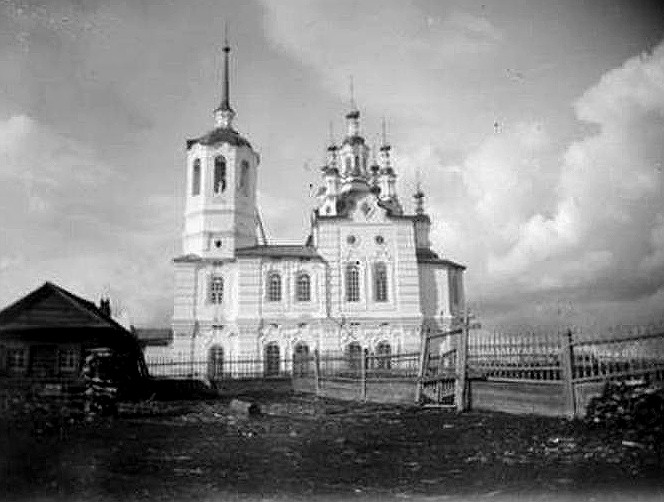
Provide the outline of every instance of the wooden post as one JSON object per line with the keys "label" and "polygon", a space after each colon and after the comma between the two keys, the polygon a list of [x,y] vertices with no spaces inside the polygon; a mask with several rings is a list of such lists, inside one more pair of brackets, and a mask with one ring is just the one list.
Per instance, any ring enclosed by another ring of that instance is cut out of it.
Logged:
{"label": "wooden post", "polygon": [[459,343],[457,345],[457,361],[455,385],[455,399],[457,411],[462,412],[467,409],[467,398],[466,387],[468,341],[470,324],[468,311],[465,311]]}
{"label": "wooden post", "polygon": [[365,402],[367,399],[367,373],[368,353],[368,349],[365,348],[361,360],[361,399]]}
{"label": "wooden post", "polygon": [[574,391],[573,371],[574,363],[572,331],[568,329],[566,332],[562,333],[560,356],[563,382],[563,391],[565,406],[566,416],[571,419],[576,417],[576,405]]}
{"label": "wooden post", "polygon": [[423,386],[423,381],[425,376],[426,368],[428,361],[428,351],[429,347],[428,340],[428,330],[425,330],[422,326],[421,332],[421,336],[420,357],[418,375],[416,386],[415,403],[420,404],[422,400]]}
{"label": "wooden post", "polygon": [[318,349],[314,349],[314,375],[315,393],[316,397],[320,395],[320,358]]}

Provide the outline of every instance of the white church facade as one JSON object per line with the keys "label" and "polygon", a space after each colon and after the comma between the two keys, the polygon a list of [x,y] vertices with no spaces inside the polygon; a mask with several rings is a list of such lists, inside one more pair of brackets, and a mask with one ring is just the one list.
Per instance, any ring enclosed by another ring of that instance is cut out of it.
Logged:
{"label": "white church facade", "polygon": [[431,248],[429,237],[431,222],[423,207],[423,192],[417,187],[414,215],[405,213],[396,191],[396,174],[386,139],[373,156],[360,131],[360,112],[354,107],[346,114],[347,130],[339,145],[331,142],[321,174],[322,185],[317,194],[317,207],[313,211],[308,239],[301,246],[266,243],[259,217],[256,195],[261,159],[255,148],[233,128],[235,113],[230,104],[228,62],[230,48],[224,47],[224,72],[221,104],[214,110],[214,128],[203,136],[186,141],[186,184],[182,254],[173,260],[175,268],[173,338],[169,346],[148,348],[147,358],[158,355],[174,359],[231,361],[252,358],[262,360],[267,371],[276,371],[275,364],[283,364],[295,354],[332,351],[357,353],[364,350],[381,355],[419,351],[423,329],[442,329],[454,323],[464,308],[463,266],[438,256]]}

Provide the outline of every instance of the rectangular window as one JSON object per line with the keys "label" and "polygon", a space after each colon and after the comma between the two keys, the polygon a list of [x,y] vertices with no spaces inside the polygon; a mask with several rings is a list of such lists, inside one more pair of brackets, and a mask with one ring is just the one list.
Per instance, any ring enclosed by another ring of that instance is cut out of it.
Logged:
{"label": "rectangular window", "polygon": [[196,196],[200,194],[201,184],[201,170],[200,159],[195,159],[192,172],[192,196]]}
{"label": "rectangular window", "polygon": [[388,302],[388,293],[387,270],[387,266],[383,263],[378,263],[374,265],[374,300],[377,302]]}
{"label": "rectangular window", "polygon": [[345,277],[346,281],[346,302],[360,302],[360,273],[358,265],[354,263],[347,265]]}
{"label": "rectangular window", "polygon": [[74,372],[77,368],[77,350],[74,348],[68,347],[58,349],[58,370],[61,372]]}
{"label": "rectangular window", "polygon": [[6,355],[6,367],[9,372],[14,372],[18,373],[26,371],[27,367],[27,348],[19,348],[11,347],[7,348]]}
{"label": "rectangular window", "polygon": [[215,304],[221,304],[223,301],[223,295],[224,285],[223,278],[219,276],[212,276],[210,280],[209,291],[209,302]]}

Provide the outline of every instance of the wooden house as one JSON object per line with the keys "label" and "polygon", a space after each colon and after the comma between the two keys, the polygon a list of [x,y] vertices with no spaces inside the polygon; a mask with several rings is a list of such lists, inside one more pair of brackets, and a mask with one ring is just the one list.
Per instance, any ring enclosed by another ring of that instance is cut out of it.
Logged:
{"label": "wooden house", "polygon": [[140,347],[135,336],[111,318],[107,302],[98,307],[93,303],[77,296],[50,282],[46,283],[0,312],[0,380],[34,380],[70,381],[80,379],[81,370],[87,351],[101,348],[110,349],[126,362],[124,378],[139,378],[147,376],[147,371]]}

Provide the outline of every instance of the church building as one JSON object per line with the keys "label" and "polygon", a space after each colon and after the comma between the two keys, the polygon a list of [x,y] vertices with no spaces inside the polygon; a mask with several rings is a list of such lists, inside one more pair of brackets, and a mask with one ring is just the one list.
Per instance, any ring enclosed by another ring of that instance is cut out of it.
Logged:
{"label": "church building", "polygon": [[331,140],[324,165],[308,238],[301,246],[266,242],[255,197],[261,159],[253,145],[232,126],[236,113],[231,106],[229,84],[229,46],[225,45],[221,104],[214,111],[214,128],[208,133],[186,142],[186,184],[182,254],[173,260],[175,269],[173,339],[167,346],[149,347],[147,355],[186,360],[227,362],[252,358],[262,361],[266,373],[283,371],[292,355],[304,355],[314,351],[357,354],[364,350],[380,355],[419,351],[423,330],[442,329],[455,323],[464,309],[463,266],[443,258],[431,249],[429,237],[431,220],[424,210],[423,192],[419,187],[414,195],[414,214],[406,214],[396,191],[397,175],[385,134],[378,152],[371,152],[361,132],[359,110],[353,105],[346,115],[347,130],[340,143]]}

